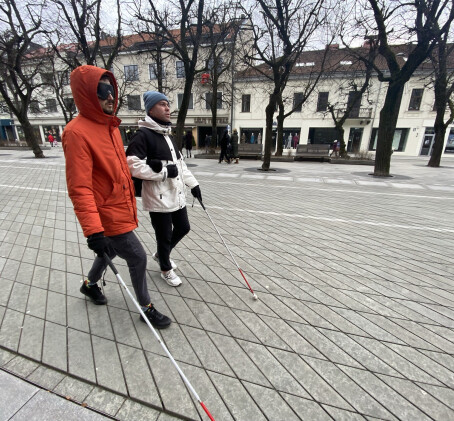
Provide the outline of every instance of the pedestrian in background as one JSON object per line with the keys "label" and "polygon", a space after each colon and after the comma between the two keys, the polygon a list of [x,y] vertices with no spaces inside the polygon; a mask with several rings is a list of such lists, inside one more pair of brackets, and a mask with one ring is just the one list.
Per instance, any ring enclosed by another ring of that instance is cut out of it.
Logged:
{"label": "pedestrian in background", "polygon": [[230,163],[230,157],[228,154],[228,147],[230,143],[230,137],[228,134],[228,132],[226,128],[223,133],[223,135],[220,141],[221,151],[219,159],[219,163],[222,163],[223,159],[225,159],[227,163],[231,164]]}
{"label": "pedestrian in background", "polygon": [[233,133],[231,137],[232,151],[233,158],[235,159],[235,164],[238,164],[239,162],[238,149],[238,142],[239,138],[237,129],[234,129]]}
{"label": "pedestrian in background", "polygon": [[132,284],[139,304],[152,325],[160,329],[168,327],[171,323],[170,319],[158,311],[151,302],[148,290],[146,276],[147,258],[145,250],[133,231],[138,226],[137,211],[133,184],[130,174],[119,129],[120,121],[115,115],[118,99],[118,90],[116,80],[111,72],[91,65],[84,65],[76,68],[71,74],[70,83],[73,97],[80,115],[67,124],[62,137],[62,141],[66,162],[66,175],[68,194],[72,201],[75,212],[87,241],[88,247],[97,254],[86,279],[79,291],[98,305],[105,305],[108,301],[97,284],[108,264],[104,257],[105,252],[112,260],[117,255],[126,260],[128,266]]}
{"label": "pedestrian in background", "polygon": [[186,157],[188,158],[192,157],[192,153],[191,155],[194,140],[194,136],[193,136],[191,131],[189,129],[186,133],[184,140],[185,140]]}

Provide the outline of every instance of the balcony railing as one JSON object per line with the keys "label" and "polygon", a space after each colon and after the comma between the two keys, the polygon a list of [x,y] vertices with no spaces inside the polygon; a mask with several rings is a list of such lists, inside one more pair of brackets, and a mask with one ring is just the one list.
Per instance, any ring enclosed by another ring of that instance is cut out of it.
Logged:
{"label": "balcony railing", "polygon": [[[351,119],[356,118],[360,119],[371,118],[372,112],[372,108],[357,108],[351,110],[349,115],[347,118]],[[342,109],[338,109],[337,112],[337,117],[341,117],[345,114],[346,110],[346,108]]]}

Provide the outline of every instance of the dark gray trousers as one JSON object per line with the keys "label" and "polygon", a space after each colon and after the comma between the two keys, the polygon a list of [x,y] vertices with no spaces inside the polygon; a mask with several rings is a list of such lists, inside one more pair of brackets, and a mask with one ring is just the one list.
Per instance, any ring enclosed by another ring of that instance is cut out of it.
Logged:
{"label": "dark gray trousers", "polygon": [[[118,256],[126,260],[128,266],[132,284],[138,301],[141,306],[147,306],[151,301],[147,288],[146,272],[147,260],[147,255],[142,245],[133,231],[120,235],[107,237],[109,245],[107,253],[111,259]],[[100,280],[103,273],[107,266],[105,259],[97,256],[88,274],[88,280],[92,282],[96,282]]]}

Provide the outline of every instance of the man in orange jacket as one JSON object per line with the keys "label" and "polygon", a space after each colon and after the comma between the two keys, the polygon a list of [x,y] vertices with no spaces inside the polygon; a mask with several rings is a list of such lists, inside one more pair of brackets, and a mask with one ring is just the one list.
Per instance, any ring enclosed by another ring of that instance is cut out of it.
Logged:
{"label": "man in orange jacket", "polygon": [[72,73],[70,82],[75,104],[79,111],[79,115],[67,125],[63,133],[62,140],[66,161],[66,174],[68,193],[73,203],[75,212],[87,241],[88,247],[95,252],[97,256],[80,291],[96,304],[106,304],[107,300],[97,284],[107,266],[103,253],[113,258],[117,255],[126,260],[137,299],[148,319],[156,328],[166,328],[171,324],[171,320],[156,309],[151,302],[147,287],[146,274],[147,258],[145,250],[133,231],[138,226],[137,211],[133,184],[128,166],[120,133],[118,128],[120,121],[115,115],[117,104],[117,84],[112,73],[100,68],[88,65],[77,67]]}

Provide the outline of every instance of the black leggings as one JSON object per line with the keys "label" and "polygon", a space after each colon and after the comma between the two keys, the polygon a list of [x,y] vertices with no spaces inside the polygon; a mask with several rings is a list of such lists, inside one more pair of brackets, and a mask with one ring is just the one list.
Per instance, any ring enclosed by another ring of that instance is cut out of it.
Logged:
{"label": "black leggings", "polygon": [[151,220],[151,222],[155,232],[157,244],[157,251],[159,259],[161,271],[168,271],[171,269],[170,256],[171,251],[178,243],[190,230],[190,226],[186,207],[174,212],[167,213],[153,212],[149,212]]}

